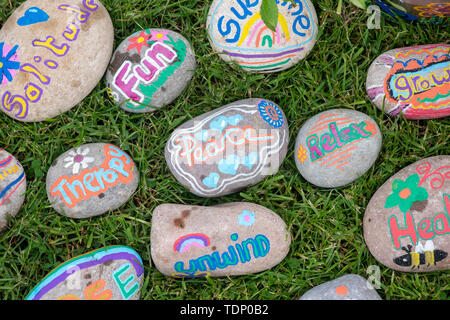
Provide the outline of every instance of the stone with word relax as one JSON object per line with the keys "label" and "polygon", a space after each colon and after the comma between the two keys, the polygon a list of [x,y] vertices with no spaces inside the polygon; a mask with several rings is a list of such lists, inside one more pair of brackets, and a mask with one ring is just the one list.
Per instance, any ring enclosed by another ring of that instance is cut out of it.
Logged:
{"label": "stone with word relax", "polygon": [[169,30],[159,29],[146,29],[133,34],[122,42],[116,50],[109,65],[106,77],[110,97],[125,110],[134,113],[152,112],[174,101],[186,87],[193,76],[196,66],[195,55],[188,41],[178,33]]}
{"label": "stone with word relax", "polygon": [[448,255],[450,251],[450,155],[444,155],[427,158],[416,162],[403,169],[385,182],[373,196],[367,207],[364,218],[364,235],[365,241],[371,253],[379,262],[392,269],[408,272],[424,272],[450,269],[450,259]]}
{"label": "stone with word relax", "polygon": [[191,192],[202,197],[217,197],[233,193],[262,181],[265,176],[275,174],[286,155],[289,139],[289,131],[286,117],[280,107],[268,100],[254,98],[237,101],[197,117],[183,124],[174,131],[166,145],[165,156],[167,164],[177,180],[182,184],[188,187]]}
{"label": "stone with word relax", "polygon": [[440,44],[433,44],[395,49],[385,52],[374,60],[369,69],[366,82],[366,89],[370,98],[377,108],[386,112],[390,115],[403,115],[408,119],[429,119],[445,117],[450,115],[450,45]]}
{"label": "stone with word relax", "polygon": [[6,228],[9,217],[15,217],[24,202],[27,183],[26,180],[26,176],[23,168],[17,159],[12,155],[3,149],[0,148],[0,231],[2,231]]}
{"label": "stone with word relax", "polygon": [[302,127],[297,137],[295,149],[295,159],[298,170],[305,179],[316,186],[328,188],[342,187],[356,180],[369,170],[376,160],[381,149],[382,137],[380,130],[376,122],[366,114],[349,109],[333,109],[318,114],[306,121]]}
{"label": "stone with word relax", "polygon": [[55,160],[48,172],[46,181],[48,198],[53,208],[59,213],[72,218],[86,218],[103,214],[108,211],[117,209],[129,199],[138,187],[139,172],[135,164],[128,154],[113,145],[104,143],[93,143],[80,146],[76,149],[72,149],[64,153]]}
{"label": "stone with word relax", "polygon": [[71,259],[60,265],[54,269],[37,285],[31,291],[26,298],[26,300],[138,300],[140,296],[144,272],[142,259],[136,251],[131,248],[124,246],[112,246],[95,250]]}
{"label": "stone with word relax", "polygon": [[214,0],[210,8],[207,23],[207,30],[210,42],[214,50],[226,61],[236,63],[246,71],[252,71],[264,73],[281,71],[291,67],[307,56],[315,44],[318,31],[318,20],[314,6],[309,0],[295,0],[295,6],[289,1],[277,1],[279,12],[277,27],[275,32],[266,26],[261,17],[261,8],[262,0],[245,1],[241,0]]}
{"label": "stone with word relax", "polygon": [[43,0],[27,0],[15,11],[5,23],[0,31],[0,109],[12,118],[27,122],[35,122],[55,117],[75,106],[91,92],[100,80],[105,72],[112,53],[113,45],[113,26],[108,12],[98,0],[69,0],[65,1]]}
{"label": "stone with word relax", "polygon": [[283,220],[271,210],[257,204],[242,202],[207,207],[171,204],[160,205],[154,210],[152,218],[151,243],[151,255],[156,268],[165,275],[181,278],[188,278],[208,276],[214,277],[249,274],[263,271],[271,268],[283,260],[288,253],[291,237]]}

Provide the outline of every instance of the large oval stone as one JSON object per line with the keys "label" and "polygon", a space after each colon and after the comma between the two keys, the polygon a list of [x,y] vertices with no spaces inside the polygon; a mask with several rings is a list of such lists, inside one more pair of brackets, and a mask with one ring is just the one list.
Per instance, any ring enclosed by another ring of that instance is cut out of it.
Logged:
{"label": "large oval stone", "polygon": [[450,250],[450,156],[446,155],[423,159],[406,167],[392,177],[374,194],[367,207],[364,218],[364,238],[371,253],[378,261],[390,268],[401,271],[412,272],[424,272],[450,269],[450,260],[448,254]]}
{"label": "large oval stone", "polygon": [[99,249],[71,259],[60,265],[52,271],[37,285],[32,290],[25,299],[27,300],[139,300],[142,284],[144,272],[142,259],[136,251],[126,246],[111,246],[105,248]]}
{"label": "large oval stone", "polygon": [[216,197],[233,193],[262,181],[265,176],[275,174],[286,155],[289,139],[289,130],[286,117],[280,107],[270,101],[262,99],[248,99],[235,102],[199,116],[183,124],[175,130],[166,144],[165,153],[166,162],[177,180],[182,184],[188,187],[191,192],[202,197]]}
{"label": "large oval stone", "polygon": [[367,93],[374,104],[380,109],[391,115],[403,115],[408,119],[428,119],[445,117],[450,115],[450,45],[440,44],[433,44],[389,50],[376,58],[369,68],[366,83]]}
{"label": "large oval stone", "polygon": [[55,160],[48,172],[46,181],[48,198],[53,208],[59,213],[72,218],[86,218],[103,214],[108,211],[117,209],[129,199],[137,188],[139,177],[139,172],[134,162],[129,155],[114,145],[102,143],[80,145],[77,149],[71,149],[64,153]]}
{"label": "large oval stone", "polygon": [[188,278],[208,276],[214,277],[249,274],[263,271],[273,267],[283,260],[288,253],[291,237],[283,220],[276,214],[270,210],[257,204],[240,202],[242,203],[231,203],[210,207],[206,207],[170,204],[164,204],[159,206],[154,210],[152,218],[151,243],[151,255],[156,268],[165,275],[181,278]]}
{"label": "large oval stone", "polygon": [[262,0],[247,1],[239,0],[214,0],[210,8],[207,23],[207,29],[210,42],[214,50],[226,61],[232,61],[236,63],[246,71],[267,72],[277,72],[291,67],[307,56],[315,44],[318,31],[318,20],[314,6],[309,0],[295,0],[295,6],[289,1],[277,1],[279,10],[278,23],[275,32],[269,29],[262,20],[260,11]]}
{"label": "large oval stone", "polygon": [[64,1],[42,0],[30,0],[23,3],[7,20],[0,31],[0,86],[1,110],[14,119],[27,122],[40,121],[54,117],[72,108],[85,98],[95,87],[105,73],[113,48],[113,26],[108,12],[98,0],[72,0]]}

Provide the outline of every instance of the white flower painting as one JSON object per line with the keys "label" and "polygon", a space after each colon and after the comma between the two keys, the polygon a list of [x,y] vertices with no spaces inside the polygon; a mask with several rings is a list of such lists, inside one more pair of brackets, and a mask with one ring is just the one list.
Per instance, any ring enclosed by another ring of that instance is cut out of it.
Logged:
{"label": "white flower painting", "polygon": [[72,169],[72,173],[74,174],[78,174],[80,170],[80,168],[85,169],[87,168],[89,163],[93,162],[96,158],[86,156],[88,155],[90,150],[86,147],[87,148],[80,148],[75,151],[70,151],[69,154],[70,156],[65,158],[64,161],[67,162],[64,166],[66,168],[73,167]]}

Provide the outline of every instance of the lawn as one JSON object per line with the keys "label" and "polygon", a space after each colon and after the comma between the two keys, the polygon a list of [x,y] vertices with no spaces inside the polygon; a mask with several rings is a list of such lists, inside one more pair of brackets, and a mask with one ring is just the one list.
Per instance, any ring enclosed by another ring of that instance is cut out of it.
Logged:
{"label": "lawn", "polygon": [[[308,57],[291,69],[276,74],[259,74],[247,73],[231,66],[214,54],[208,41],[205,26],[210,1],[184,0],[101,0],[111,15],[115,30],[115,47],[132,33],[150,27],[166,28],[179,32],[191,41],[197,57],[198,67],[190,85],[174,103],[157,112],[146,114],[131,114],[120,109],[107,97],[104,78],[92,93],[73,109],[49,121],[37,123],[21,123],[0,112],[0,145],[17,157],[25,168],[28,184],[25,203],[8,230],[0,235],[0,299],[23,299],[46,274],[59,264],[77,255],[108,245],[127,245],[139,252],[145,264],[145,277],[140,299],[281,299],[286,300],[297,299],[312,287],[346,274],[356,273],[368,278],[366,271],[373,264],[381,269],[381,288],[377,291],[383,299],[396,300],[425,299],[445,299],[450,297],[450,274],[446,272],[413,274],[394,271],[380,264],[373,258],[364,242],[362,223],[365,209],[371,197],[387,179],[404,167],[422,158],[449,153],[450,118],[425,121],[410,121],[385,115],[372,105],[365,91],[366,73],[371,62],[384,51],[399,47],[435,43],[449,43],[449,28],[434,25],[422,26],[392,23],[382,19],[380,29],[367,29],[367,13],[345,2],[340,15],[336,13],[337,0],[314,0],[320,23],[318,42]],[[276,267],[258,274],[225,278],[180,280],[166,277],[153,266],[150,253],[151,211],[161,203],[177,203],[210,206],[232,201],[246,201],[258,203],[278,213],[287,224],[292,235],[292,242],[288,256]],[[237,194],[211,199],[196,197],[177,182],[167,167],[164,156],[164,147],[171,133],[178,125],[201,114],[237,100],[252,97],[266,98],[275,102],[284,110],[289,122],[291,140],[287,157],[276,175],[267,177],[264,181]],[[140,170],[140,184],[132,199],[117,210],[92,219],[76,220],[64,217],[52,209],[46,195],[45,177],[49,167],[56,158],[74,145],[93,142],[109,142],[120,147],[132,156]],[[329,190],[316,187],[305,181],[297,171],[294,160],[295,138],[302,124],[315,114],[336,107],[350,108],[366,113],[377,121],[383,134],[383,145],[381,153],[373,168],[357,181],[343,188]],[[1,26],[22,1],[4,0],[0,2],[0,24]]]}

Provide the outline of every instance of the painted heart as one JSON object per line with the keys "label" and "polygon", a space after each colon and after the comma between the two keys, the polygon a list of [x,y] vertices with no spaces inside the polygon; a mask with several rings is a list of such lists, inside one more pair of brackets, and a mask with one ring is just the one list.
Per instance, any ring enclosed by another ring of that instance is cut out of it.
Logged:
{"label": "painted heart", "polygon": [[248,167],[251,170],[254,164],[256,164],[258,159],[258,154],[254,152],[253,152],[246,156],[244,157],[242,163],[243,165]]}
{"label": "painted heart", "polygon": [[47,21],[49,18],[48,14],[46,13],[42,10],[36,7],[32,7],[27,10],[26,11],[23,17],[19,18],[17,22],[20,26],[25,26],[34,24]]}
{"label": "painted heart", "polygon": [[219,162],[218,166],[218,170],[224,174],[235,175],[240,164],[240,157],[236,155],[231,155],[226,158],[227,159],[223,159]]}
{"label": "painted heart", "polygon": [[218,173],[212,172],[210,175],[202,180],[203,184],[212,189],[217,187],[218,182],[220,178],[220,176]]}

